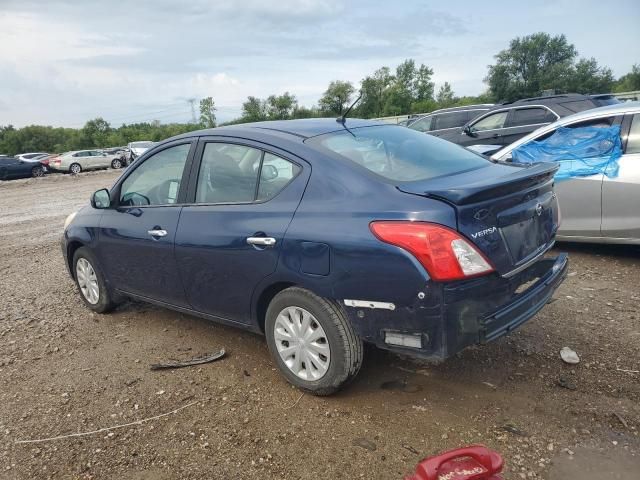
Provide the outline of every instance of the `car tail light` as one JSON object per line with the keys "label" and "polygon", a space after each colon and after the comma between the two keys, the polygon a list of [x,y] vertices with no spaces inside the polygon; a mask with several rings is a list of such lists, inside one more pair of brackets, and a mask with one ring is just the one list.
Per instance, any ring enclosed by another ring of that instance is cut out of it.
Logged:
{"label": "car tail light", "polygon": [[370,224],[370,228],[374,235],[382,241],[402,248],[414,255],[427,271],[432,279],[439,281],[447,281],[463,279],[489,273],[494,270],[488,261],[476,248],[457,232],[441,225],[423,222],[393,221],[375,221]]}

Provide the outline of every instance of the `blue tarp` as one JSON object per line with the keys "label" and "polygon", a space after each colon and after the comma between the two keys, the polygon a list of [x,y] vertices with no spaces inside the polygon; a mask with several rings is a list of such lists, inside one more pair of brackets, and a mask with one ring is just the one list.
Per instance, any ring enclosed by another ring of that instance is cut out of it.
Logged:
{"label": "blue tarp", "polygon": [[556,181],[597,174],[603,174],[610,178],[617,177],[619,168],[618,160],[622,154],[620,134],[620,126],[605,127],[559,128],[549,137],[540,141],[532,141],[513,150],[512,155],[513,162],[524,163],[554,162],[559,163],[560,167],[555,176]]}

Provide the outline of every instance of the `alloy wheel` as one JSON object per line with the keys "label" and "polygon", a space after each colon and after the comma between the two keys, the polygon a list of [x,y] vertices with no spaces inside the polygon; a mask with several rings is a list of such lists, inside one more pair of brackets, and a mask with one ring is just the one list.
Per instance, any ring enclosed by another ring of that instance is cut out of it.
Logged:
{"label": "alloy wheel", "polygon": [[77,281],[83,296],[90,304],[94,305],[98,303],[99,299],[99,287],[96,274],[92,266],[88,260],[84,258],[79,258],[76,264],[76,275]]}
{"label": "alloy wheel", "polygon": [[112,168],[116,169],[120,169],[122,166],[122,164],[120,160],[118,159],[114,159],[112,162]]}
{"label": "alloy wheel", "polygon": [[311,313],[300,307],[292,306],[284,309],[279,313],[274,324],[274,339],[278,353],[284,364],[298,377],[307,381],[315,381],[320,379],[327,373],[330,363],[330,349],[327,336],[321,325]]}
{"label": "alloy wheel", "polygon": [[76,164],[72,164],[74,165],[71,165],[70,170],[73,174],[78,174],[81,172],[81,168],[80,165]]}
{"label": "alloy wheel", "polygon": [[35,177],[40,177],[44,176],[44,171],[42,167],[34,167],[32,170],[32,176]]}

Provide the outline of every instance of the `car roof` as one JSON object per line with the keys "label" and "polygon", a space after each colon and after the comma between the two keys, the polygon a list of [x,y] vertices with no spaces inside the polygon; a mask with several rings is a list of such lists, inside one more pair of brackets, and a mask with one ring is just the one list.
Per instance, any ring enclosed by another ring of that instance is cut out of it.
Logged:
{"label": "car roof", "polygon": [[265,121],[241,124],[237,124],[202,130],[187,133],[173,138],[225,134],[233,132],[239,134],[244,133],[259,133],[264,130],[283,133],[306,139],[311,137],[345,129],[380,125],[389,126],[390,124],[380,121],[351,118],[346,119],[344,125],[336,120],[336,118],[312,118],[308,119],[282,120]]}
{"label": "car roof", "polygon": [[545,96],[526,98],[521,99],[511,102],[505,102],[500,105],[525,105],[530,103],[545,104],[551,103],[552,104],[559,103],[567,101],[576,100],[589,100],[592,98],[586,95],[580,94],[571,93],[569,94],[561,94]]}
{"label": "car roof", "polygon": [[640,101],[634,101],[630,102],[625,102],[618,104],[603,106],[587,110],[564,117],[557,121],[542,127],[516,141],[504,147],[493,154],[491,158],[497,158],[538,136],[543,133],[565,125],[579,121],[583,121],[613,115],[635,114],[640,113]]}

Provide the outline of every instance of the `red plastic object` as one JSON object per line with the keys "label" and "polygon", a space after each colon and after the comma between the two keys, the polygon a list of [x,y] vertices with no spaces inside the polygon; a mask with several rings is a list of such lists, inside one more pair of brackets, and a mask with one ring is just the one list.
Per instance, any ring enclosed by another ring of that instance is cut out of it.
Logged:
{"label": "red plastic object", "polygon": [[405,480],[503,480],[499,474],[503,467],[503,459],[499,454],[482,445],[473,445],[466,447],[452,450],[423,460],[418,464],[414,475],[405,477]]}

